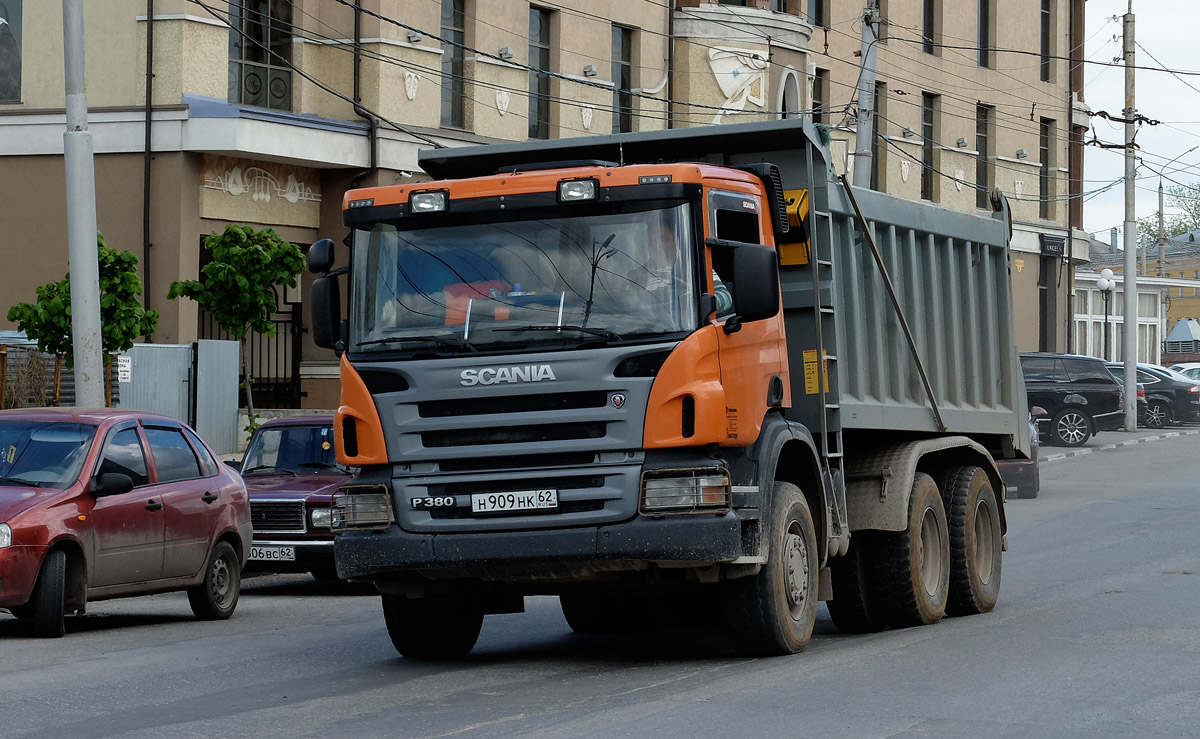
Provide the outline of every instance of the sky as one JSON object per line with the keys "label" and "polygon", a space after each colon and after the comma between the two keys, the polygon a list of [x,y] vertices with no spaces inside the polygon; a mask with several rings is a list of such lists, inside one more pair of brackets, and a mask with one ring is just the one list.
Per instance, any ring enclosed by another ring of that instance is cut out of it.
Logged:
{"label": "sky", "polygon": [[[1164,175],[1163,186],[1200,184],[1200,147],[1200,129],[1200,77],[1138,69],[1135,73],[1135,105],[1138,113],[1161,124],[1141,126],[1136,138],[1138,156],[1144,160],[1137,173],[1136,218],[1156,214],[1159,171]],[[1197,31],[1193,21],[1198,0],[1132,0],[1135,45],[1135,64],[1141,67],[1163,67],[1180,72],[1200,72],[1200,55],[1196,55]],[[1111,226],[1122,227],[1125,206],[1124,183],[1119,183],[1104,192],[1095,192],[1124,176],[1124,151],[1085,146],[1084,192],[1087,197],[1084,208],[1084,228],[1106,242]],[[1122,52],[1122,16],[1129,10],[1129,0],[1086,0],[1085,59],[1095,62],[1119,62]],[[1084,101],[1092,111],[1104,111],[1119,117],[1125,104],[1124,68],[1089,64],[1085,71]],[[1124,125],[1092,116],[1092,128],[1084,139],[1095,137],[1106,143],[1124,144]]]}

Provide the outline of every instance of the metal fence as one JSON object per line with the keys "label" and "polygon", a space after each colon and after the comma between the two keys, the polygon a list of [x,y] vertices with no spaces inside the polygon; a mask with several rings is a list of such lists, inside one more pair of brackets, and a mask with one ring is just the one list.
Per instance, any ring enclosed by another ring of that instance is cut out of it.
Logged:
{"label": "metal fence", "polygon": [[[251,368],[253,400],[256,409],[291,409],[300,407],[301,393],[300,378],[301,346],[300,335],[302,331],[301,308],[300,303],[285,303],[282,309],[270,318],[276,332],[271,336],[251,332],[247,334]],[[203,339],[233,340],[231,334],[220,327],[212,315],[200,310],[199,337]],[[239,391],[239,405],[246,406],[245,387]],[[240,377],[239,384],[244,384],[244,378]]]}

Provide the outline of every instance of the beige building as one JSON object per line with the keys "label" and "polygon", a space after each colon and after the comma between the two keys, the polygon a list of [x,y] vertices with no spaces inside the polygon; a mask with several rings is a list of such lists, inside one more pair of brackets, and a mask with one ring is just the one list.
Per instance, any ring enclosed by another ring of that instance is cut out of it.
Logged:
{"label": "beige building", "polygon": [[[170,281],[197,277],[204,237],[232,222],[272,228],[298,244],[345,236],[340,204],[347,188],[420,179],[416,153],[426,147],[657,129],[810,114],[829,127],[835,166],[852,171],[862,8],[832,0],[673,0],[557,0],[85,0],[87,97],[95,154],[98,226],[110,246],[138,253],[150,306],[162,314],[155,342],[185,342],[212,332],[192,302],[165,298]],[[1083,85],[1067,68],[1072,29],[1083,29],[1083,0],[883,0],[872,167],[876,188],[968,212],[987,204],[976,194],[998,186],[1011,200],[1015,220],[1012,270],[1020,349],[1066,349],[1071,254],[1087,256],[1069,225],[1082,219],[1067,202],[1083,166],[1071,91]],[[63,277],[67,270],[63,137],[65,126],[62,5],[38,0],[5,0],[24,56],[17,92],[0,101],[0,243],[0,330],[9,305],[34,298],[34,286]],[[336,364],[306,338],[303,286],[281,295],[280,340],[257,342],[256,376],[286,405],[329,408],[337,402]]]}

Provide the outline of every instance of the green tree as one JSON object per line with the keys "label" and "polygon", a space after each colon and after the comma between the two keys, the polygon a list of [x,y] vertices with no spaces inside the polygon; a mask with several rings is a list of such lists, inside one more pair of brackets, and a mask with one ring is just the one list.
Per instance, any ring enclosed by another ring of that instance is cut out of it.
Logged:
{"label": "green tree", "polygon": [[[1200,228],[1200,189],[1195,186],[1175,185],[1164,189],[1164,216],[1163,237],[1169,238],[1195,230]],[[1158,211],[1150,215],[1137,220],[1138,244],[1156,244],[1159,236]]]}
{"label": "green tree", "polygon": [[[111,352],[125,351],[131,347],[138,336],[150,334],[156,331],[159,315],[156,311],[144,309],[139,300],[143,290],[136,269],[139,260],[133,253],[108,248],[102,235],[98,233],[98,256],[102,345],[106,363]],[[68,368],[73,366],[73,338],[72,334],[70,278],[69,274],[59,281],[36,287],[37,302],[33,303],[21,302],[11,307],[7,314],[8,320],[17,323],[18,329],[37,342],[39,351],[64,354]]]}
{"label": "green tree", "polygon": [[212,253],[212,260],[201,269],[201,279],[171,282],[168,298],[186,297],[194,300],[239,342],[249,424],[252,430],[256,425],[252,394],[252,368],[246,339],[249,331],[268,336],[275,335],[275,326],[269,318],[278,310],[277,285],[295,287],[297,277],[305,266],[305,259],[299,247],[281,238],[274,230],[269,228],[259,231],[247,226],[229,224],[223,233],[209,235],[202,246]]}

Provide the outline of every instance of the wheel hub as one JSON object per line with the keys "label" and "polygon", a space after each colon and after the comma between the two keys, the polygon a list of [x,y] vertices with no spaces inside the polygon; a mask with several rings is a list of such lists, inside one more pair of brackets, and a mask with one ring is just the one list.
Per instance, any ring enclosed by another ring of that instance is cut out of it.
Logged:
{"label": "wheel hub", "polygon": [[789,531],[784,540],[784,559],[786,563],[788,602],[794,609],[801,606],[806,602],[809,577],[809,566],[806,545],[802,536],[794,531]]}

